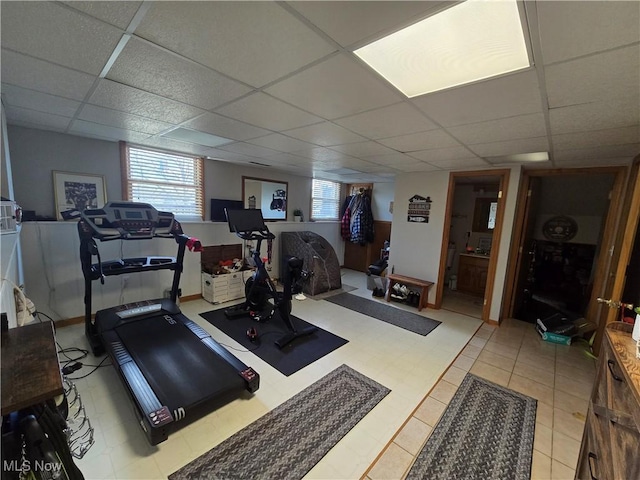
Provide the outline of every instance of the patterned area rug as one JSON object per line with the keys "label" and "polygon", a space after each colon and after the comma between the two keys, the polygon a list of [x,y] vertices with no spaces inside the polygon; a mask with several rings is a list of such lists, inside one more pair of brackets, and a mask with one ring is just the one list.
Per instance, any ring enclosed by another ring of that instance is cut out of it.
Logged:
{"label": "patterned area rug", "polygon": [[459,479],[528,480],[530,476],[537,402],[536,400],[468,373],[418,456],[406,479],[421,479],[440,480]]}
{"label": "patterned area rug", "polygon": [[441,322],[398,308],[392,307],[378,301],[374,301],[355,295],[345,293],[326,299],[326,301],[342,306],[349,309],[391,324],[418,334],[425,336],[438,326]]}
{"label": "patterned area rug", "polygon": [[345,435],[388,394],[390,390],[347,366],[342,365],[279,406],[184,467],[169,476],[169,480],[176,480],[200,478],[215,479],[300,479]]}

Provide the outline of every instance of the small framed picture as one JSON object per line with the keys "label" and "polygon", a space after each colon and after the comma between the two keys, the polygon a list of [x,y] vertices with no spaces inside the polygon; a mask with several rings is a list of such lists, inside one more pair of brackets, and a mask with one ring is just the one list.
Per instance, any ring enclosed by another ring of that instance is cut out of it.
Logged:
{"label": "small framed picture", "polygon": [[101,208],[106,202],[106,186],[104,176],[99,175],[53,171],[53,180],[55,200],[55,208],[58,221],[63,219],[61,212],[66,212],[72,210],[82,211],[89,208]]}

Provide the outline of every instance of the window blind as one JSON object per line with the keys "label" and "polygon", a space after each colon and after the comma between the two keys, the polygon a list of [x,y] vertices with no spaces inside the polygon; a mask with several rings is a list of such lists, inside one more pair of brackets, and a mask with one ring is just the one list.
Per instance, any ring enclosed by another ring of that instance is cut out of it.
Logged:
{"label": "window blind", "polygon": [[146,149],[128,146],[126,157],[126,195],[128,200],[148,203],[161,211],[168,211],[183,217],[204,218],[203,195],[203,160],[198,157]]}
{"label": "window blind", "polygon": [[315,220],[338,220],[340,207],[341,187],[341,183],[325,180],[313,179],[312,186],[312,199],[311,218]]}

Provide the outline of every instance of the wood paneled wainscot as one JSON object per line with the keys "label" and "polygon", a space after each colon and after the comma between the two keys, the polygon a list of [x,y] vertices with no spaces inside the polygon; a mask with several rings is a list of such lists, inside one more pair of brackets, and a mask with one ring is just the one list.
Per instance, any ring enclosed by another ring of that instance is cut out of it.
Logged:
{"label": "wood paneled wainscot", "polygon": [[599,358],[599,366],[589,406],[575,478],[579,480],[640,479],[640,361],[635,354],[636,345],[631,336],[632,325],[616,322],[606,327]]}
{"label": "wood paneled wainscot", "polygon": [[476,295],[484,295],[487,279],[489,260],[488,256],[472,254],[460,254],[457,279],[457,289],[463,292]]}

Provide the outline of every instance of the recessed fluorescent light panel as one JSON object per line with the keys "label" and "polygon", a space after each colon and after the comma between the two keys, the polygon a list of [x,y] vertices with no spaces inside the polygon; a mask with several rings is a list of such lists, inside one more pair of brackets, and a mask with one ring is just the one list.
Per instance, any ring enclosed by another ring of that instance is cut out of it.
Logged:
{"label": "recessed fluorescent light panel", "polygon": [[516,154],[502,156],[484,157],[486,161],[492,164],[517,163],[524,163],[541,162],[548,161],[549,157],[548,152],[534,152],[530,153]]}
{"label": "recessed fluorescent light panel", "polygon": [[353,52],[409,98],[488,78],[529,67],[530,63],[522,25],[516,0],[468,0],[359,49]]}
{"label": "recessed fluorescent light panel", "polygon": [[233,140],[202,132],[179,127],[162,135],[162,136],[185,142],[193,143],[199,145],[215,147],[221,145],[233,142]]}

